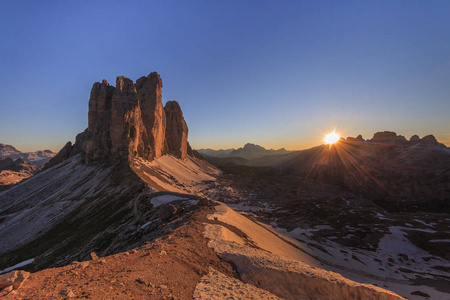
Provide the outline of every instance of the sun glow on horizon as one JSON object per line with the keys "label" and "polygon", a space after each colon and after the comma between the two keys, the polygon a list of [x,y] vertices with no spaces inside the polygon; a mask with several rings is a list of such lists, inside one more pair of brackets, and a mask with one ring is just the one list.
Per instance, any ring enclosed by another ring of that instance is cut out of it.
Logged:
{"label": "sun glow on horizon", "polygon": [[325,136],[324,140],[326,143],[327,144],[331,144],[329,145],[336,143],[340,138],[340,136],[334,131],[330,133]]}

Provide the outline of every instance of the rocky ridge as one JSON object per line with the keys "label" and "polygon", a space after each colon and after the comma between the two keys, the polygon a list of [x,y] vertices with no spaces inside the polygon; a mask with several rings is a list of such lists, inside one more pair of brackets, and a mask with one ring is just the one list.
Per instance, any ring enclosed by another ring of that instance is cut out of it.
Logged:
{"label": "rocky ridge", "polygon": [[[388,131],[381,132],[376,132],[372,139],[368,139],[367,142],[383,144],[391,144],[407,146],[412,146],[416,145],[424,147],[432,147],[437,146],[443,148],[447,147],[443,144],[438,142],[434,136],[435,135],[427,135],[421,138],[417,135],[413,135],[408,141],[403,135],[398,135],[394,132]],[[350,137],[343,141],[352,142],[362,142],[367,141],[362,138],[362,135],[358,135],[356,138]]]}

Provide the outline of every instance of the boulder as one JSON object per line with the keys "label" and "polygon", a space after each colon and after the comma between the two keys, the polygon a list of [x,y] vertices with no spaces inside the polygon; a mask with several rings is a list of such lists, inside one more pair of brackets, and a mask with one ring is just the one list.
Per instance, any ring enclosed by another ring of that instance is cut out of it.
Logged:
{"label": "boulder", "polygon": [[177,209],[173,204],[169,203],[161,206],[160,211],[160,219],[162,220],[166,220],[168,219],[177,212]]}

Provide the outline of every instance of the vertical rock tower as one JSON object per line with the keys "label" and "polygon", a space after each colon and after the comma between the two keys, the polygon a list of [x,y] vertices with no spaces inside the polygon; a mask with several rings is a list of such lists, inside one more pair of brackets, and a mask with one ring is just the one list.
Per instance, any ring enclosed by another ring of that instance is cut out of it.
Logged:
{"label": "vertical rock tower", "polygon": [[192,152],[187,141],[188,129],[179,104],[175,101],[169,101],[164,109],[162,102],[162,81],[158,73],[154,72],[145,77],[138,78],[135,85],[131,79],[121,76],[117,77],[116,87],[109,85],[106,80],[94,83],[91,91],[89,103],[88,128],[81,134],[74,147],[81,149],[82,159],[86,164],[105,161],[113,162],[117,160],[129,160],[133,158],[140,157],[151,160],[160,157],[165,154],[170,154],[183,159]]}
{"label": "vertical rock tower", "polygon": [[183,159],[187,156],[188,152],[188,144],[187,140],[188,134],[188,128],[183,116],[183,114],[179,105],[176,101],[168,101],[165,106],[166,126],[166,134],[165,136],[167,144],[167,149],[170,154],[174,155]]}

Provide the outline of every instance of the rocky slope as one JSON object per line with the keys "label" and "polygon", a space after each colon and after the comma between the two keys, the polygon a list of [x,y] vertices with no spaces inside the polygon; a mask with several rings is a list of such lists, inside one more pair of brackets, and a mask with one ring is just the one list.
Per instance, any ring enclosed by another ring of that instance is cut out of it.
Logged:
{"label": "rocky slope", "polygon": [[450,213],[450,203],[446,200],[450,199],[450,149],[439,143],[431,134],[421,139],[416,136],[407,141],[403,136],[390,132],[375,133],[371,140],[367,141],[342,140],[331,147],[326,145],[303,151],[285,161],[273,166],[280,169],[285,174],[292,174],[311,180],[317,184],[330,184],[342,190],[346,190],[375,202],[390,211],[429,211]]}
{"label": "rocky slope", "polygon": [[[313,267],[317,262],[269,230],[234,212],[222,204],[204,200],[198,201],[184,195],[158,194],[143,201],[138,210],[143,220],[151,220],[121,237],[138,239],[145,236],[144,240],[160,231],[160,237],[151,238],[139,246],[127,251],[105,256],[90,252],[82,262],[75,261],[63,267],[48,269],[32,274],[19,290],[14,290],[5,295],[5,299],[26,298],[35,298],[58,299],[62,297],[74,297],[120,299],[131,297],[139,299],[298,299],[299,294],[305,299],[404,299],[394,293],[369,284],[362,284],[346,279],[338,274]],[[234,264],[238,270],[232,269]]]}
{"label": "rocky slope", "polygon": [[333,146],[324,145],[301,151],[294,151],[287,154],[269,155],[252,159],[225,157],[226,158],[205,157],[209,162],[230,173],[255,172],[265,172],[296,176],[305,180],[311,181],[311,186],[331,185],[343,191],[349,191],[357,195],[365,197],[391,211],[421,211],[444,212],[450,213],[450,193],[450,149],[430,135],[420,138],[416,135],[409,140],[393,132],[376,132],[372,139],[364,140],[362,136],[343,138]]}

